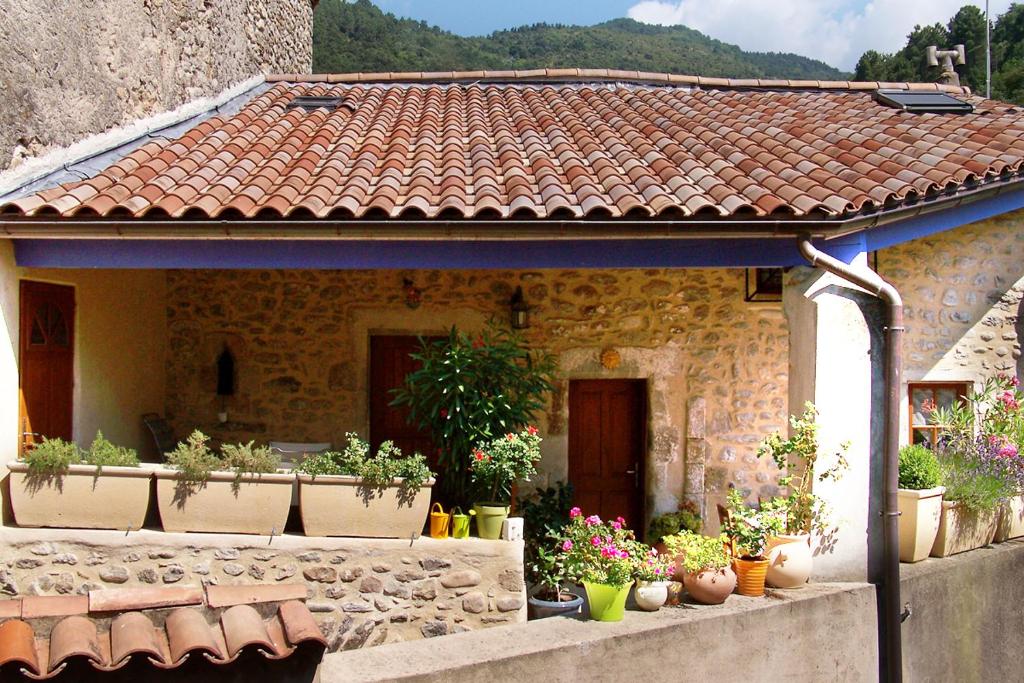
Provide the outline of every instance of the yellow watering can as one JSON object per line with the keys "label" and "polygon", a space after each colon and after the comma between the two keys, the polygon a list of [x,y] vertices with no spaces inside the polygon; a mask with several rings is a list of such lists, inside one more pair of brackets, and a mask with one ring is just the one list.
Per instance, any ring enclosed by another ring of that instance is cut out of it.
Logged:
{"label": "yellow watering can", "polygon": [[430,517],[430,537],[440,539],[447,538],[449,534],[449,527],[450,517],[449,513],[445,513],[440,503],[435,502],[431,508]]}

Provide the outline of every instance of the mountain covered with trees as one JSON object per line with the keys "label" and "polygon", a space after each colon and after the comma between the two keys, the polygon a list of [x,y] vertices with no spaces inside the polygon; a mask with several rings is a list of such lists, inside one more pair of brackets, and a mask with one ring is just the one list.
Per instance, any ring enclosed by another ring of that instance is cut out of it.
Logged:
{"label": "mountain covered with trees", "polygon": [[[857,64],[855,77],[859,80],[902,81],[934,81],[940,72],[937,68],[928,66],[926,59],[927,46],[934,45],[942,49],[963,43],[966,53],[966,65],[956,67],[963,85],[967,85],[976,93],[985,94],[985,38],[986,30],[984,14],[977,6],[968,5],[961,8],[945,25],[937,24],[915,27],[903,48],[891,54],[869,51],[863,54]],[[992,63],[992,97],[1000,100],[1024,103],[1024,4],[1013,3],[1007,12],[996,18],[991,27]]]}
{"label": "mountain covered with trees", "polygon": [[540,24],[496,32],[486,37],[462,37],[419,21],[398,18],[383,12],[368,0],[321,0],[314,15],[313,44],[313,72],[433,71],[577,67],[618,69],[743,78],[845,79],[848,75],[822,62],[793,54],[747,52],[683,26],[664,27],[645,24],[623,18],[588,27]]}

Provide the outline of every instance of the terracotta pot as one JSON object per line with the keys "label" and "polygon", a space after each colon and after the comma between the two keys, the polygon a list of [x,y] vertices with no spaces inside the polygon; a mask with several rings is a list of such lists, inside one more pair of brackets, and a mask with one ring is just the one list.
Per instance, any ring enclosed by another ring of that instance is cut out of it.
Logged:
{"label": "terracotta pot", "polygon": [[232,472],[212,472],[207,481],[193,486],[182,480],[176,470],[161,469],[154,472],[157,482],[157,499],[163,530],[171,532],[218,532],[222,533],[279,534],[283,532],[290,505],[295,478],[293,474],[246,474],[236,483],[236,474]]}
{"label": "terracotta pot", "polygon": [[769,561],[765,559],[750,560],[736,557],[733,561],[733,568],[737,576],[737,592],[741,595],[753,597],[762,597],[764,593],[765,582]]}
{"label": "terracotta pot", "polygon": [[637,607],[645,611],[656,611],[667,602],[669,581],[645,581],[637,580],[634,591],[634,597]]}
{"label": "terracotta pot", "polygon": [[693,573],[684,573],[684,585],[691,598],[698,603],[712,605],[723,603],[736,587],[737,581],[736,573],[729,567],[716,570],[705,570]]}
{"label": "terracotta pot", "polygon": [[584,597],[566,591],[561,593],[562,601],[543,600],[535,596],[528,597],[527,606],[528,619],[533,620],[559,616],[567,616],[574,617],[580,615]]}
{"label": "terracotta pot", "polygon": [[16,524],[27,527],[52,527],[138,530],[143,525],[148,507],[152,470],[138,467],[104,467],[100,470],[91,465],[70,465],[66,474],[40,475],[30,472],[26,462],[10,462],[10,493]]}
{"label": "terracotta pot", "polygon": [[930,554],[934,557],[943,557],[985,546],[993,541],[997,527],[997,516],[995,511],[970,511],[959,503],[943,500],[938,532]]}
{"label": "terracotta pot", "polygon": [[945,491],[944,486],[920,490],[898,489],[899,530],[900,546],[899,558],[901,562],[913,563],[927,558],[934,544],[940,523],[942,507],[942,495]]}
{"label": "terracotta pot", "polygon": [[681,601],[681,596],[684,588],[683,583],[676,581],[670,581],[667,590],[667,594],[666,605],[673,606],[678,606]]}
{"label": "terracotta pot", "polygon": [[430,490],[435,480],[431,479],[415,491],[408,491],[402,485],[403,479],[394,479],[390,486],[380,487],[366,484],[362,478],[342,475],[319,475],[315,477],[301,473],[298,477],[299,487],[299,504],[305,536],[352,536],[390,538],[410,538],[421,534],[430,506]]}
{"label": "terracotta pot", "polygon": [[1024,493],[1012,498],[1001,506],[998,512],[997,529],[994,542],[1002,542],[1019,537],[1024,536]]}
{"label": "terracotta pot", "polygon": [[773,587],[787,589],[803,587],[808,581],[813,567],[813,558],[810,546],[810,534],[796,534],[794,535],[779,535],[769,539],[766,548],[766,557],[769,563],[766,575],[766,583]]}

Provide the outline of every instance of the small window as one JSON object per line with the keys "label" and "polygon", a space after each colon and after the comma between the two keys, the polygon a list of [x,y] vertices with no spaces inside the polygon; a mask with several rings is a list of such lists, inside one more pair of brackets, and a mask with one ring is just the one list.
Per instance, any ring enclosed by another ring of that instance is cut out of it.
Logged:
{"label": "small window", "polygon": [[969,103],[945,93],[924,91],[886,90],[881,89],[876,91],[875,96],[876,100],[883,104],[912,113],[937,113],[968,114],[973,112],[973,106]]}
{"label": "small window", "polygon": [[784,270],[780,268],[747,268],[745,272],[745,302],[778,302],[782,301],[783,277]]}
{"label": "small window", "polygon": [[910,443],[922,444],[934,449],[942,425],[929,424],[929,410],[925,409],[931,406],[947,409],[958,403],[963,403],[972,388],[969,382],[952,382],[948,383],[910,383],[908,388],[910,407]]}

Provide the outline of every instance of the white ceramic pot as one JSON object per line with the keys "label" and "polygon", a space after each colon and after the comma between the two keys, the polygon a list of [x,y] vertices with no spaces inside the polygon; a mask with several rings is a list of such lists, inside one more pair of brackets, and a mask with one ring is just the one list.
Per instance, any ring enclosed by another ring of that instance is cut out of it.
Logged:
{"label": "white ceramic pot", "polygon": [[668,597],[668,589],[670,581],[643,581],[637,580],[634,595],[637,606],[644,611],[657,611],[666,601]]}
{"label": "white ceramic pot", "polygon": [[806,584],[811,574],[813,563],[813,558],[810,546],[810,536],[806,534],[773,536],[768,542],[765,555],[769,562],[766,577],[766,584],[776,588],[799,588]]}
{"label": "white ceramic pot", "polygon": [[943,487],[937,487],[923,490],[898,489],[899,531],[900,546],[899,557],[901,562],[911,563],[920,561],[928,557],[934,544],[941,520]]}
{"label": "white ceramic pot", "polygon": [[1019,537],[1024,536],[1024,493],[1012,498],[1001,506],[998,512],[998,526],[994,542],[1002,542]]}

